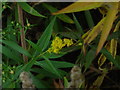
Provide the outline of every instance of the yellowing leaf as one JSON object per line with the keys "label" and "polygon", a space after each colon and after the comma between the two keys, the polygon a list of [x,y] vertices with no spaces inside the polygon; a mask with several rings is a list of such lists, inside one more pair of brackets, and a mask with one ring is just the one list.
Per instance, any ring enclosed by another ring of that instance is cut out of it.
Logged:
{"label": "yellowing leaf", "polygon": [[[101,54],[98,60],[98,64],[100,71],[102,69],[101,66],[105,63],[106,59],[106,57],[102,54]],[[109,52],[110,48],[110,43],[106,43],[105,47]]]}
{"label": "yellowing leaf", "polygon": [[101,32],[103,25],[103,24],[105,20],[105,18],[103,18],[92,30],[89,34],[84,40],[84,44],[86,45],[90,43],[91,41],[95,39],[97,35]]}
{"label": "yellowing leaf", "polygon": [[[117,51],[117,40],[113,39],[112,39],[110,43],[110,52],[114,58],[115,58]],[[120,21],[119,21],[116,26],[114,30],[114,32],[118,30],[120,26]],[[112,63],[111,64],[112,66]]]}
{"label": "yellowing leaf", "polygon": [[116,15],[118,11],[118,3],[114,2],[116,3],[111,3],[111,6],[107,14],[106,19],[104,23],[103,29],[102,32],[99,43],[97,48],[96,55],[97,55],[103,46],[111,29],[112,27],[112,25],[114,21]]}
{"label": "yellowing leaf", "polygon": [[[116,51],[117,47],[117,40],[113,39],[111,41],[105,45],[105,47],[111,54],[115,59],[116,53],[117,49]],[[100,68],[104,63],[106,60],[106,58],[102,53],[99,59],[98,58],[98,62],[99,70]],[[116,26],[114,30],[115,33],[119,28],[120,26],[120,21],[119,21]]]}
{"label": "yellowing leaf", "polygon": [[105,76],[106,76],[107,72],[108,72],[107,69],[103,69],[103,73],[100,77],[99,75],[98,78],[94,81],[93,86],[94,87],[99,88],[101,85],[103,81]]}
{"label": "yellowing leaf", "polygon": [[76,2],[72,4],[63,9],[58,11],[54,13],[51,14],[55,15],[65,13],[69,13],[83,11],[88,10],[100,7],[103,3],[104,2]]}

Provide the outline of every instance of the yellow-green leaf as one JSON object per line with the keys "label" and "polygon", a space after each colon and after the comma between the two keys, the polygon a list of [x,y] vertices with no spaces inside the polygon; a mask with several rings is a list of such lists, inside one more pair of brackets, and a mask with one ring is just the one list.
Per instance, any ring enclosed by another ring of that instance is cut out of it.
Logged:
{"label": "yellow-green leaf", "polygon": [[112,27],[112,25],[114,21],[116,15],[118,11],[118,3],[114,2],[115,3],[111,3],[111,6],[107,14],[106,19],[104,23],[104,24],[102,32],[99,43],[97,48],[96,55],[99,53],[105,42],[110,31]]}
{"label": "yellow-green leaf", "polygon": [[103,74],[101,76],[97,76],[99,77],[94,81],[93,86],[93,87],[96,86],[94,87],[99,88],[103,82],[104,78],[108,72],[108,70],[104,68],[103,70]]}
{"label": "yellow-green leaf", "polygon": [[101,5],[104,3],[102,2],[76,2],[72,4],[63,9],[58,11],[52,14],[55,15],[65,13],[69,13],[83,11],[88,10],[96,8],[101,7]]}
{"label": "yellow-green leaf", "polygon": [[98,34],[102,31],[104,20],[105,22],[105,18],[103,18],[92,30],[89,34],[84,40],[84,44],[86,45],[90,43],[91,41],[95,39]]}
{"label": "yellow-green leaf", "polygon": [[[98,60],[98,65],[100,70],[101,70],[101,66],[105,63],[106,59],[106,58],[102,53]],[[110,48],[110,43],[108,43],[110,42],[106,43],[105,47],[109,52]]]}
{"label": "yellow-green leaf", "polygon": [[[113,39],[112,38],[110,45],[110,52],[115,59],[116,53],[117,49],[116,51],[117,47],[117,40]],[[120,21],[119,21],[116,26],[114,30],[115,33],[119,28],[120,26]]]}

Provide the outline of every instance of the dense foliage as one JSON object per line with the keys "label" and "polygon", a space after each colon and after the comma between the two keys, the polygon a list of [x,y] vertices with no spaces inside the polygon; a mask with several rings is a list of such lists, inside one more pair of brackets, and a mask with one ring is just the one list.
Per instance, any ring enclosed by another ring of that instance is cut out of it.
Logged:
{"label": "dense foliage", "polygon": [[12,2],[14,3],[6,2],[2,2],[2,15],[0,18],[2,18],[2,29],[0,41],[0,47],[2,55],[2,82],[3,88],[64,88],[120,88],[120,80],[119,76],[120,64],[120,51],[119,53],[120,45],[120,3],[90,2],[82,3],[84,2],[67,3],[62,3],[57,2],[51,3],[43,2],[45,3],[35,2],[37,3],[31,2]]}

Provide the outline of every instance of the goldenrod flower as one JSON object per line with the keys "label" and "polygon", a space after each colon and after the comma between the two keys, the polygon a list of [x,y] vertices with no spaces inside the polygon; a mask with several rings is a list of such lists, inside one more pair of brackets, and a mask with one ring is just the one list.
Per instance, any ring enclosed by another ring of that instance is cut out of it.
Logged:
{"label": "goldenrod flower", "polygon": [[72,39],[66,39],[66,37],[63,41],[65,42],[63,43],[67,45],[67,47],[68,47],[72,45],[73,43]]}
{"label": "goldenrod flower", "polygon": [[70,39],[66,39],[62,40],[62,39],[58,37],[54,37],[56,38],[52,41],[51,48],[50,48],[47,50],[50,54],[51,52],[55,53],[59,53],[60,49],[61,50],[66,44],[68,48],[70,46],[73,44],[72,38],[70,41]]}

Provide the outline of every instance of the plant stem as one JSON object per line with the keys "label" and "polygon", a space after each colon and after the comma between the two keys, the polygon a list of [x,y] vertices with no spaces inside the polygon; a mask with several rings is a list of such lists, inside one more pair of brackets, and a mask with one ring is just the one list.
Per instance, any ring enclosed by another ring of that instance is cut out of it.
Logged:
{"label": "plant stem", "polygon": [[[24,27],[23,29],[24,25],[23,18],[23,13],[21,8],[18,4],[18,18],[19,22],[22,26],[22,28],[20,30],[21,35],[20,33],[21,40],[21,44],[23,49],[24,48],[26,51],[26,45],[25,38]],[[26,64],[28,61],[28,57],[23,54],[23,59]]]}

